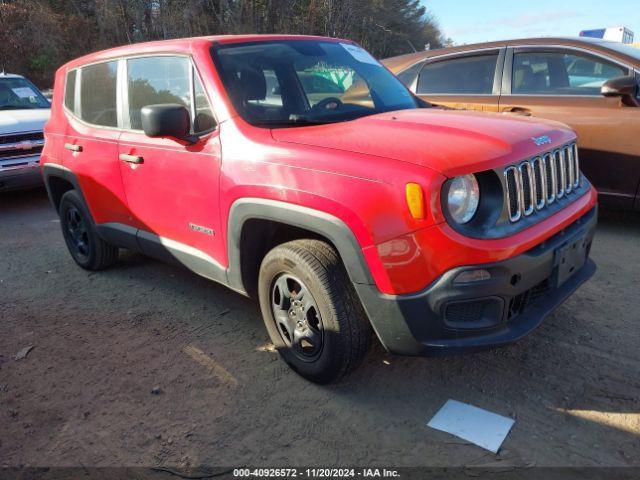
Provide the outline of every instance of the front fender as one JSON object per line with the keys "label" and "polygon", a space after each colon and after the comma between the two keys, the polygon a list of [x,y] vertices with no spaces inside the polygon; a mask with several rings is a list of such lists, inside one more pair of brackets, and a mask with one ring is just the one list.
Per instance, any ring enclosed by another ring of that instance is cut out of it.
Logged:
{"label": "front fender", "polygon": [[252,219],[270,220],[308,230],[327,238],[336,247],[352,282],[362,284],[375,284],[374,280],[369,269],[362,250],[355,236],[351,230],[342,220],[328,213],[302,206],[274,200],[257,198],[243,198],[234,202],[231,207],[228,218],[227,242],[229,266],[228,271],[228,281],[231,287],[237,290],[245,290],[242,279],[240,243],[243,226],[246,221]]}

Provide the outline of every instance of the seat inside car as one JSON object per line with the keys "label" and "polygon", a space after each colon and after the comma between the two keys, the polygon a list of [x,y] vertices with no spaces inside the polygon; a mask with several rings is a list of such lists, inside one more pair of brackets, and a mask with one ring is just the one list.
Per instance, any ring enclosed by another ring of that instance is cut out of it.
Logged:
{"label": "seat inside car", "polygon": [[516,70],[514,91],[523,93],[534,92],[538,92],[543,91],[546,87],[546,77],[544,72],[534,73],[533,68],[529,65],[523,64]]}
{"label": "seat inside car", "polygon": [[241,105],[244,111],[251,117],[260,120],[276,119],[281,117],[283,111],[282,107],[278,107],[262,104],[266,100],[267,94],[267,84],[264,72],[261,68],[255,67],[240,70],[236,72],[233,88],[229,93],[235,98],[237,103]]}

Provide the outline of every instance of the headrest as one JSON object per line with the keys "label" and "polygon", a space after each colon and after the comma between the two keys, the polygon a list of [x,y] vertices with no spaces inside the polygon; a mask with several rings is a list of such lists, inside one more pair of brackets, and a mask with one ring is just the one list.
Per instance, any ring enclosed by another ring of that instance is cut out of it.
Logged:
{"label": "headrest", "polygon": [[529,65],[524,64],[519,66],[515,71],[514,80],[514,88],[520,90],[529,86],[532,84],[534,75],[532,67]]}
{"label": "headrest", "polygon": [[533,69],[530,65],[524,64],[523,64],[519,66],[519,69],[526,75],[533,75]]}
{"label": "headrest", "polygon": [[260,70],[252,68],[250,68],[240,71],[240,93],[243,101],[254,100],[264,100],[266,97],[267,89],[266,80],[263,72]]}

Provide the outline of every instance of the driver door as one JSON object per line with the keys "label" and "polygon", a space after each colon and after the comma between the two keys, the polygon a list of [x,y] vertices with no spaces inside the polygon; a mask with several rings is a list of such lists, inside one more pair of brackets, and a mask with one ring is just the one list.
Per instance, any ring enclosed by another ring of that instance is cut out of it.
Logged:
{"label": "driver door", "polygon": [[[161,55],[126,59],[126,104],[123,114],[125,124],[129,127],[120,135],[119,146],[120,170],[128,204],[139,230],[138,238],[142,248],[151,255],[167,259],[164,254],[168,252],[172,258],[194,270],[199,271],[188,261],[201,260],[215,270],[225,258],[220,232],[219,200],[219,177],[221,162],[221,144],[209,101],[190,58],[185,56]],[[191,113],[192,131],[199,139],[192,145],[170,138],[149,138],[142,130],[140,111],[143,106],[169,103],[184,105]],[[215,273],[202,273],[206,276],[215,277]]]}

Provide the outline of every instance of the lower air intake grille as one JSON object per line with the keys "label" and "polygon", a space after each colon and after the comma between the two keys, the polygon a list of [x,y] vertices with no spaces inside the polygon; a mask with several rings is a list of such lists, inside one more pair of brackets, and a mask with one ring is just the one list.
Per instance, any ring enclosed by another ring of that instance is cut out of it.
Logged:
{"label": "lower air intake grille", "polygon": [[444,309],[444,319],[446,327],[457,329],[479,329],[492,327],[502,322],[504,304],[503,300],[497,297],[487,297],[482,299],[452,302],[446,305]]}

